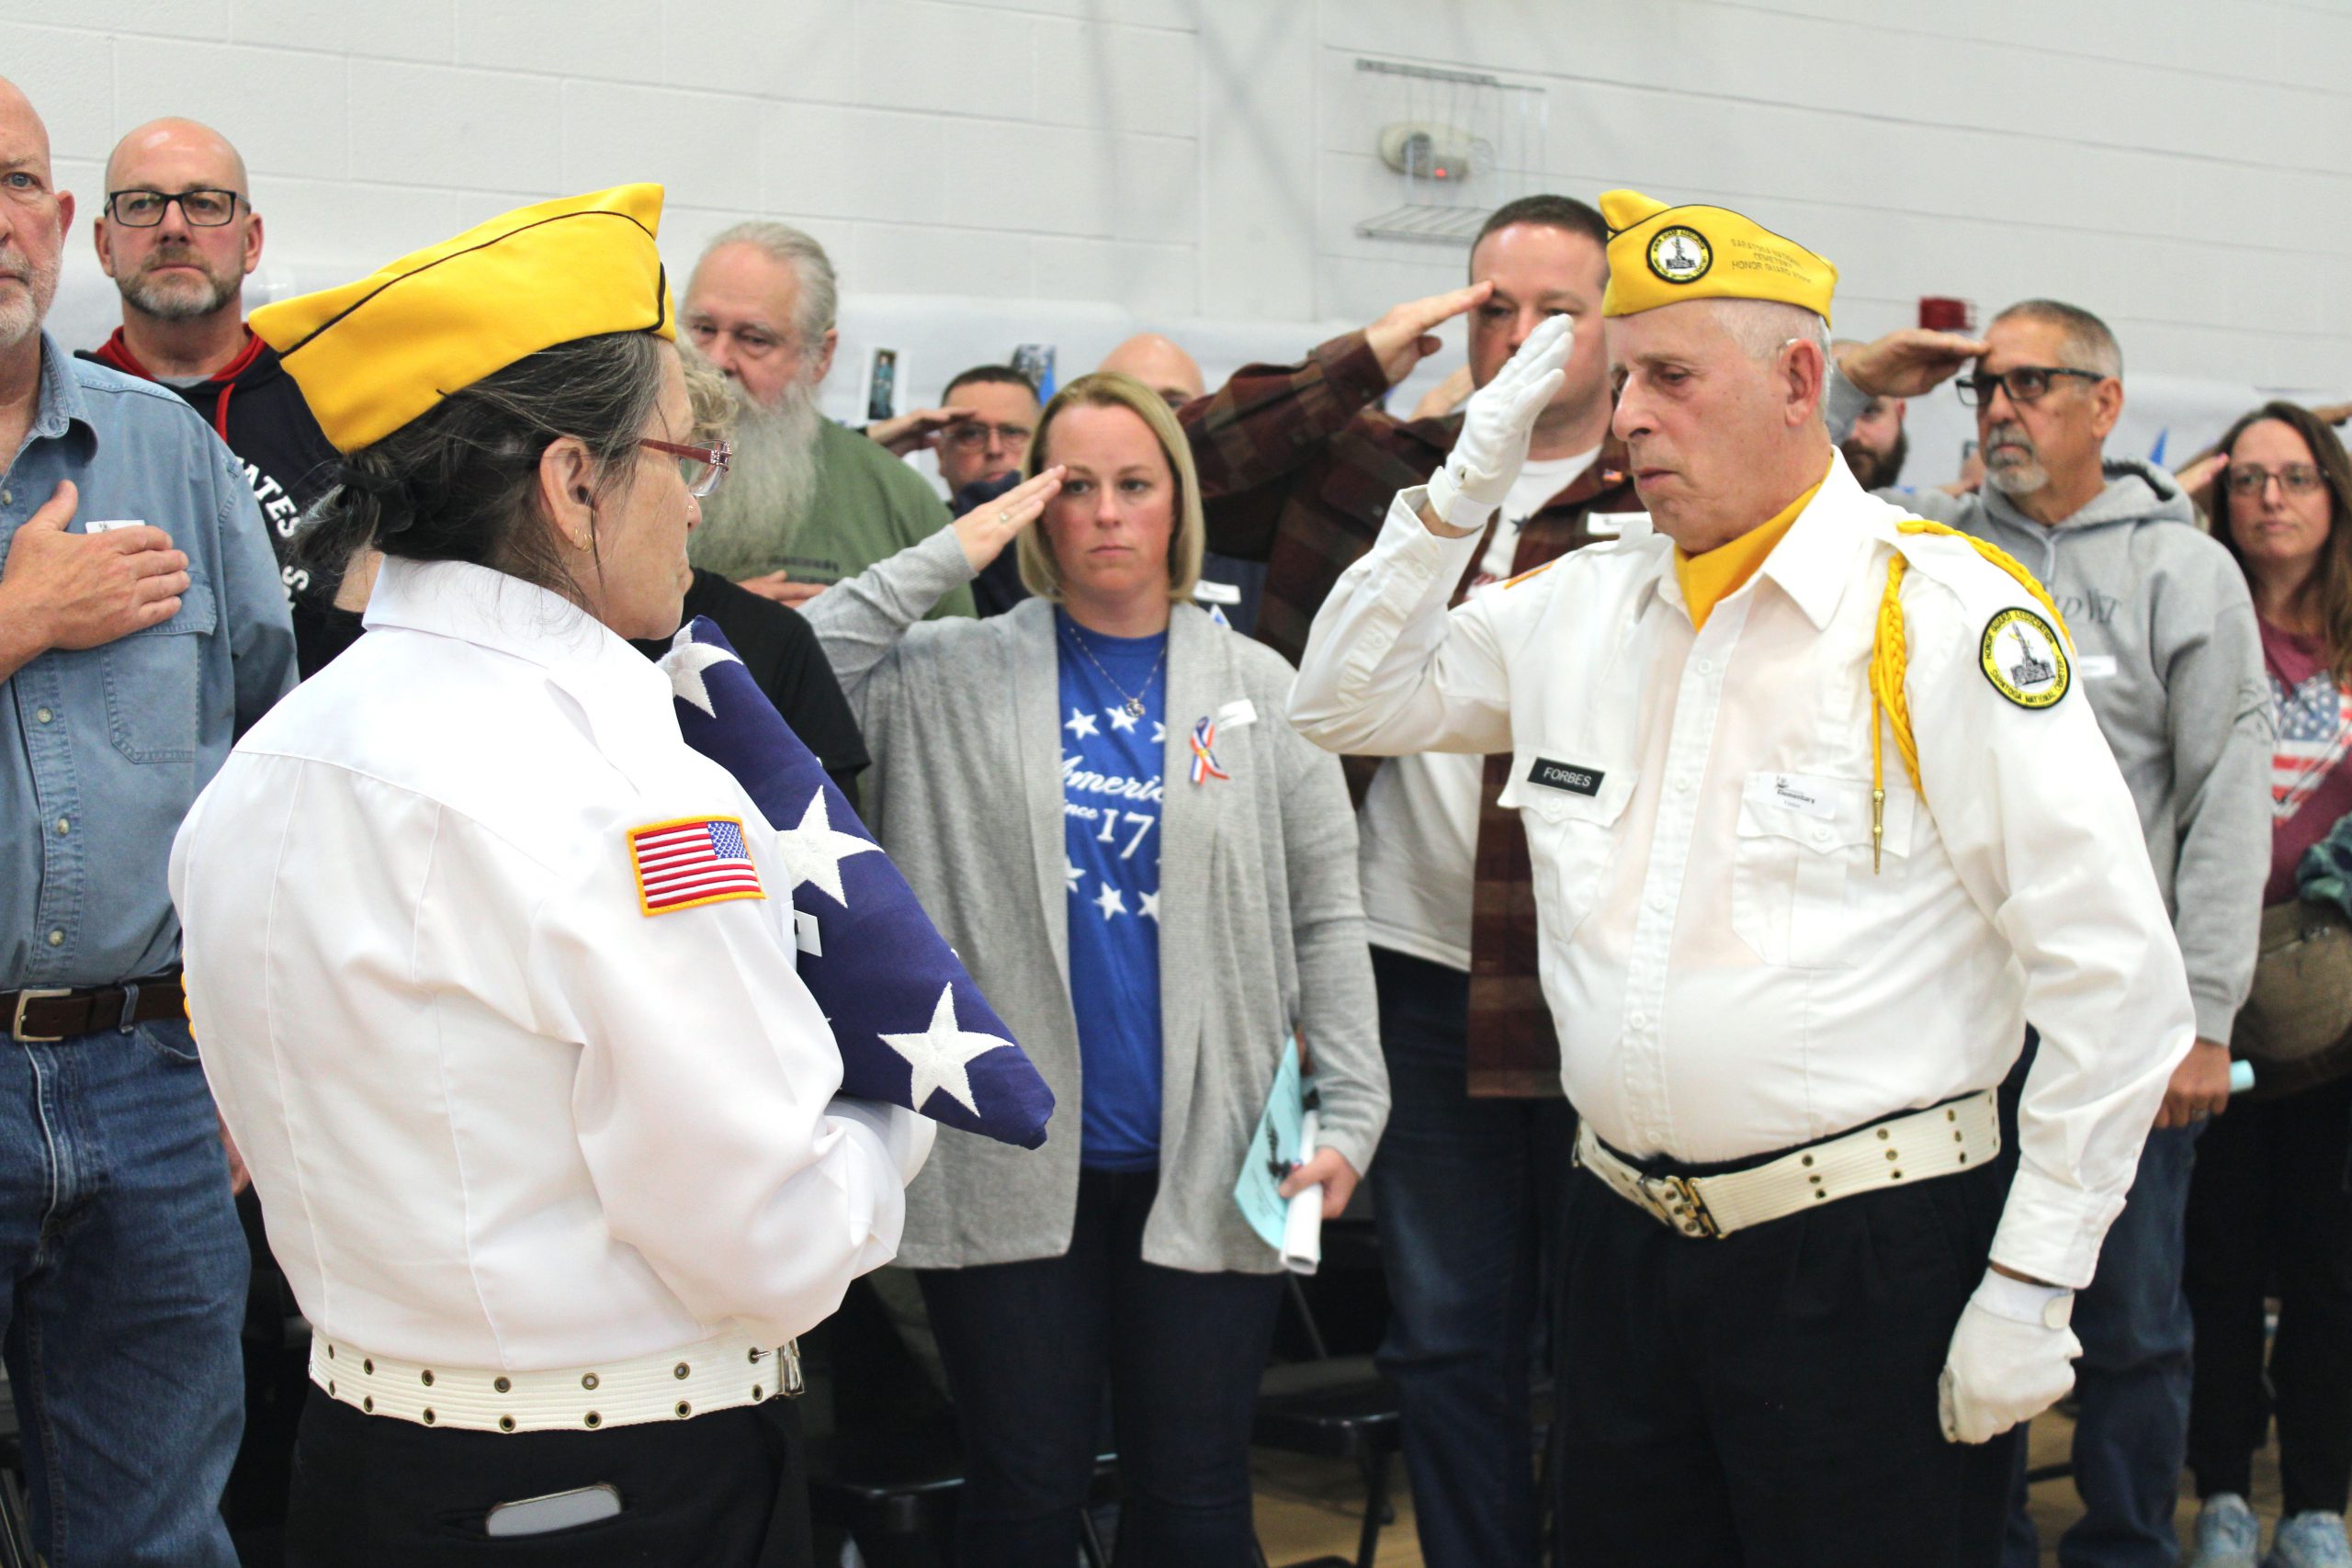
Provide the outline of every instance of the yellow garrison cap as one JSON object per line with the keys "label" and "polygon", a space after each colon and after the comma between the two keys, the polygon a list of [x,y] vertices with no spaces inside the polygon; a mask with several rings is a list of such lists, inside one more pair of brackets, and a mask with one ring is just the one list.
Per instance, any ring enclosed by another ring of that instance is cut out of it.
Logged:
{"label": "yellow garrison cap", "polygon": [[645,330],[674,341],[675,313],[655,239],[664,197],[661,185],[634,184],[517,209],[432,247],[407,254],[357,282],[264,306],[251,315],[252,330],[278,352],[331,444],[345,454],[379,440],[429,411],[446,397],[545,348],[582,337]]}
{"label": "yellow garrison cap", "polygon": [[1692,298],[1756,299],[1802,306],[1828,320],[1838,269],[1825,258],[1729,209],[1703,205],[1670,207],[1634,191],[1619,189],[1602,195],[1599,208],[1611,232],[1607,248],[1610,276],[1603,301],[1603,316],[1631,315]]}

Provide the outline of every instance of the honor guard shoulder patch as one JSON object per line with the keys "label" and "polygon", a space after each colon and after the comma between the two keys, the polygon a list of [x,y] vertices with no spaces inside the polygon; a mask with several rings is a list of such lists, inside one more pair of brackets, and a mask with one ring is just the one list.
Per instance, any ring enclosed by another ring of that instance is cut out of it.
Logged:
{"label": "honor guard shoulder patch", "polygon": [[2014,606],[1996,613],[1986,625],[1980,642],[1980,664],[1988,680],[2002,695],[2018,705],[2030,709],[2049,708],[2060,701],[2071,688],[2072,671],[2064,642],[2048,622],[2032,611]]}
{"label": "honor guard shoulder patch", "polygon": [[632,829],[628,834],[631,866],[636,878],[642,914],[651,916],[731,899],[759,899],[766,897],[756,868],[750,857],[740,818],[699,818],[680,819]]}

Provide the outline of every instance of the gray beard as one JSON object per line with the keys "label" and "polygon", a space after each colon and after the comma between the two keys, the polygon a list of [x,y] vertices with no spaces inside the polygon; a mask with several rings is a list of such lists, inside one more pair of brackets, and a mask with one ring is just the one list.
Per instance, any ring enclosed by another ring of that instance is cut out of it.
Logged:
{"label": "gray beard", "polygon": [[[2049,475],[2028,446],[2029,456],[2021,459],[2013,457],[1996,462],[1987,459],[1985,481],[2005,495],[2013,498],[2029,495],[2045,487],[2049,482]],[[1996,427],[1991,434],[1994,444],[2001,440],[2008,427]]]}
{"label": "gray beard", "polygon": [[55,295],[61,268],[55,261],[44,267],[35,267],[27,257],[10,246],[0,250],[0,267],[23,277],[25,297],[0,305],[0,348],[13,348],[40,329]]}
{"label": "gray beard", "polygon": [[737,389],[739,412],[731,437],[733,451],[729,471],[718,490],[701,503],[701,524],[688,538],[691,563],[735,581],[764,574],[780,567],[811,506],[818,478],[819,411],[813,385],[794,381],[773,409],[759,408]]}
{"label": "gray beard", "polygon": [[145,274],[124,281],[119,291],[132,307],[153,319],[174,321],[193,320],[215,313],[237,299],[241,291],[242,278],[219,279],[207,272],[202,287],[176,277],[167,281]]}

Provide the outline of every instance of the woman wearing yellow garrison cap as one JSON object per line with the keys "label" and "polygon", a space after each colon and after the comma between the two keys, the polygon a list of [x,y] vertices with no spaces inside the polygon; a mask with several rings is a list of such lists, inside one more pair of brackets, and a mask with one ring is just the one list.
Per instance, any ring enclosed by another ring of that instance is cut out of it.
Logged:
{"label": "woman wearing yellow garrison cap", "polygon": [[[1600,199],[1612,231],[1603,317],[1621,439],[1648,520],[1448,613],[1488,514],[1511,485],[1569,327],[1548,323],[1467,407],[1463,439],[1427,488],[1399,494],[1377,547],[1341,580],[1316,621],[1295,689],[1294,719],[1317,740],[1347,752],[1506,751],[1533,865],[1545,995],[1561,1037],[1563,1087],[1582,1118],[1560,1289],[1558,1564],[1991,1564],[1998,1560],[2017,1424],[2064,1393],[2078,1348],[2066,1325],[2195,1020],[2180,959],[2121,776],[2071,672],[2071,643],[2045,595],[2022,570],[1863,493],[1830,444],[1821,415],[1834,267],[1741,214],[1618,192]],[[2006,1152],[1994,1097],[2031,1021],[2043,1036]]]}
{"label": "woman wearing yellow garrison cap", "polygon": [[790,1338],[832,1312],[850,1279],[891,1257],[931,1124],[835,1095],[842,1068],[826,1023],[797,977],[775,835],[728,773],[681,741],[668,679],[623,639],[668,636],[678,625],[696,501],[723,472],[723,451],[695,450],[656,232],[661,189],[637,185],[515,211],[344,288],[268,307],[254,316],[343,456],[342,488],[322,503],[311,546],[333,562],[367,545],[384,554],[359,643],[254,727],[189,815],[172,858],[171,887],[187,930],[190,1006],[213,1090],[263,1199],[272,1245],[313,1328],[312,1390],[297,1448],[288,1557],[295,1563],[786,1563],[806,1556],[806,1523],[777,1394],[798,1390]]}

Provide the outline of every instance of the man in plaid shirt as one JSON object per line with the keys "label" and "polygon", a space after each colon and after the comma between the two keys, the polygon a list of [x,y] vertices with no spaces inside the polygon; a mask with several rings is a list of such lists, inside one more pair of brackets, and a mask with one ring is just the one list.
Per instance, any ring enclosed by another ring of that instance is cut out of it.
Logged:
{"label": "man in plaid shirt", "polygon": [[[1425,1561],[1436,1568],[1533,1564],[1537,1560],[1529,1399],[1532,1332],[1566,1180],[1574,1122],[1560,1095],[1556,1042],[1538,982],[1536,919],[1526,842],[1516,813],[1495,804],[1510,759],[1431,755],[1350,762],[1361,799],[1363,890],[1395,1103],[1371,1180],[1381,1221],[1394,1318],[1380,1360],[1401,1392],[1406,1454]],[[1488,218],[1471,248],[1469,288],[1396,307],[1369,327],[1324,343],[1297,366],[1251,366],[1180,412],[1198,467],[1211,550],[1269,566],[1256,635],[1296,663],[1314,616],[1339,575],[1372,547],[1396,491],[1424,483],[1447,457],[1462,428],[1459,414],[1400,421],[1381,411],[1383,397],[1440,344],[1431,330],[1466,311],[1472,381],[1483,387],[1540,321],[1560,312],[1596,325],[1607,276],[1605,223],[1587,204],[1548,194],[1509,203]],[[1562,389],[1538,419],[1522,479],[1500,511],[1458,598],[1620,530],[1611,516],[1642,510],[1617,453],[1604,445],[1612,407],[1599,331],[1578,331]]]}

